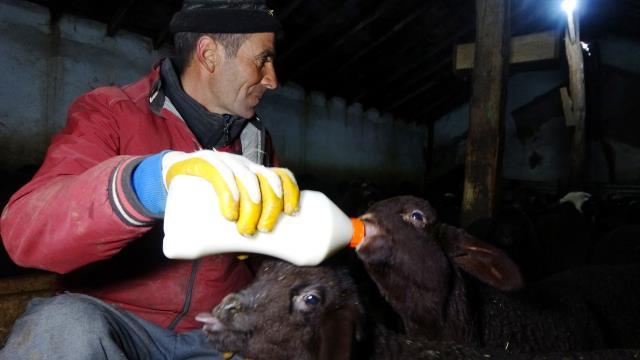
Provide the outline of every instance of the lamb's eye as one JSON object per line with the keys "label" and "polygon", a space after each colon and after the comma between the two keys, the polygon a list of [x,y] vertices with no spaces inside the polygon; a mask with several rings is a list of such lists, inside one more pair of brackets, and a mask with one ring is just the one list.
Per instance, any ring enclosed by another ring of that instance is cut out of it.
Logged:
{"label": "lamb's eye", "polygon": [[304,303],[310,306],[316,305],[320,303],[320,298],[317,296],[312,294],[304,296]]}
{"label": "lamb's eye", "polygon": [[235,315],[240,312],[242,308],[241,305],[240,305],[236,303],[233,303],[225,305],[223,309],[228,313],[232,315]]}
{"label": "lamb's eye", "polygon": [[422,222],[424,221],[424,214],[420,211],[416,210],[411,213],[411,218],[414,220]]}

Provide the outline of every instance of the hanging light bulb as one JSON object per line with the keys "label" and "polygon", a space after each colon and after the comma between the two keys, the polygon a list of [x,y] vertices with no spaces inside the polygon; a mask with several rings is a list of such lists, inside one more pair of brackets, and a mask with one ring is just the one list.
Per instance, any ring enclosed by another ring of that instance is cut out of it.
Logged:
{"label": "hanging light bulb", "polygon": [[562,9],[568,14],[572,14],[576,8],[577,6],[577,0],[564,0],[561,5]]}

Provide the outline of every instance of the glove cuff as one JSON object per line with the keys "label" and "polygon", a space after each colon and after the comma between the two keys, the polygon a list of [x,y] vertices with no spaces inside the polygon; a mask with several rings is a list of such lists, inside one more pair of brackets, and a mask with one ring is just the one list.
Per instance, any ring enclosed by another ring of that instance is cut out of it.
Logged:
{"label": "glove cuff", "polygon": [[146,157],[142,160],[132,172],[132,185],[134,192],[145,209],[155,216],[162,217],[164,214],[167,195],[167,191],[164,184],[162,172],[162,158],[169,150]]}

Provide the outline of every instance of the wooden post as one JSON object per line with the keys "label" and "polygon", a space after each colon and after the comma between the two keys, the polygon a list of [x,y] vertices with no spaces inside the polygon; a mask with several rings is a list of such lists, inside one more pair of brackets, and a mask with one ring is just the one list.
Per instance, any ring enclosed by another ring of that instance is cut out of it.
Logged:
{"label": "wooden post", "polygon": [[[527,34],[513,37],[510,44],[510,54],[509,58],[510,64],[516,64],[537,62],[550,61],[558,59],[560,55],[560,34],[553,29],[548,31]],[[458,72],[468,70],[473,68],[475,48],[475,43],[466,43],[455,46],[453,63],[454,71]]]}
{"label": "wooden post", "polygon": [[579,22],[577,14],[570,13],[568,16],[568,24],[565,34],[565,48],[569,71],[569,91],[572,119],[568,122],[572,124],[574,128],[571,151],[571,161],[569,179],[569,184],[574,188],[584,181],[586,173],[585,169],[587,148],[586,143],[585,121],[586,111],[586,101],[584,81],[584,61],[582,53],[582,46],[580,40]]}
{"label": "wooden post", "polygon": [[510,0],[476,0],[476,46],[474,60],[472,94],[470,110],[469,130],[466,147],[465,176],[461,220],[461,225],[467,225],[479,218],[493,215],[496,206],[498,182],[501,171],[501,164],[503,140],[503,121],[510,48]]}

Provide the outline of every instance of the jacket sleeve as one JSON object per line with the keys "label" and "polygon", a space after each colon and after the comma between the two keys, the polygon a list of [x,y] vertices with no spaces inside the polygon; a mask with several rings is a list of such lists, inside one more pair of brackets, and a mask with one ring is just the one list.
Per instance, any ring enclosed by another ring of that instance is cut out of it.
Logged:
{"label": "jacket sleeve", "polygon": [[116,101],[98,90],[82,96],[71,105],[65,129],[53,138],[42,165],[32,180],[12,196],[4,210],[0,222],[0,229],[5,247],[11,257],[18,265],[63,273],[68,272],[87,264],[111,257],[117,253],[130,242],[139,237],[153,225],[155,220],[145,215],[131,188],[130,173],[142,157],[119,154],[118,113],[133,110],[134,104],[129,101]]}

